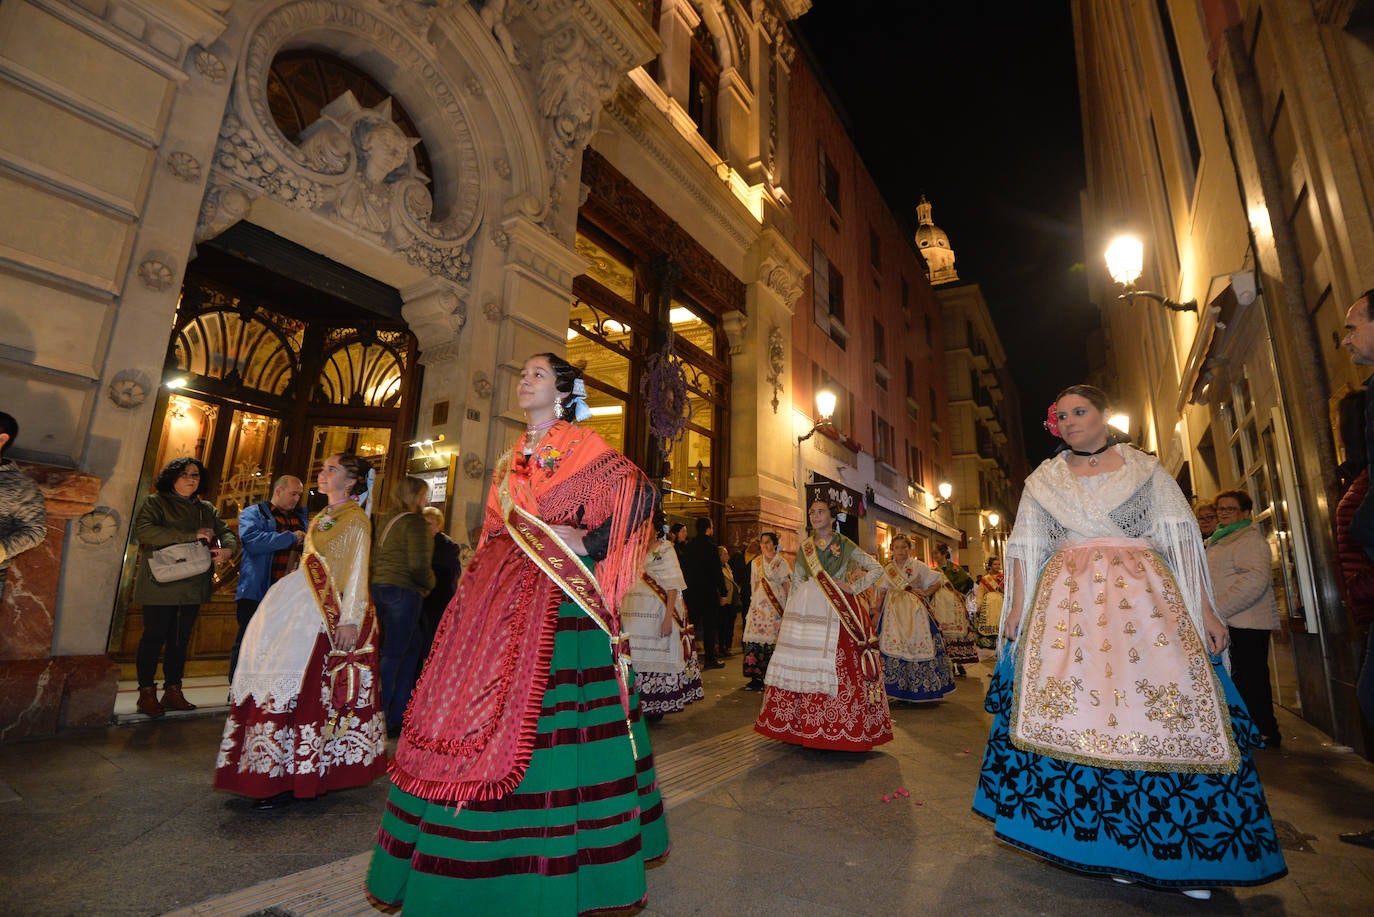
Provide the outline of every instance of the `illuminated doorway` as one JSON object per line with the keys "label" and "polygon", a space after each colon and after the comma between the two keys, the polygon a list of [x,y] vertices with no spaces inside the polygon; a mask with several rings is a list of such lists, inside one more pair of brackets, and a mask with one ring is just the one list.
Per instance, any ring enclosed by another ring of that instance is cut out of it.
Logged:
{"label": "illuminated doorway", "polygon": [[[324,505],[313,484],[325,458],[336,452],[354,451],[374,464],[374,482],[366,508],[384,499],[392,478],[404,472],[404,462],[392,461],[393,452],[411,436],[419,377],[415,339],[400,318],[400,299],[394,290],[250,225],[242,224],[202,248],[188,270],[168,348],[153,426],[146,447],[139,494],[148,494],[159,469],[173,458],[190,455],[200,459],[211,476],[206,498],[229,527],[236,530],[239,512],[270,496],[272,482],[283,473],[298,476],[306,483],[306,507],[313,513]],[[212,599],[201,608],[188,656],[188,675],[223,674],[237,630],[234,596],[240,559],[236,558],[217,569]],[[140,552],[130,533],[108,649],[128,678],[142,627],[142,609],[130,600]]]}

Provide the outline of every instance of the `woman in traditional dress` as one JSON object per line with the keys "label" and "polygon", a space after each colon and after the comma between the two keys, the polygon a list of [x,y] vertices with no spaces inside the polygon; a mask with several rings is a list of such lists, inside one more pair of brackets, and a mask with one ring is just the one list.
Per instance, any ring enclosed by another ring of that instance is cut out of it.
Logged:
{"label": "woman in traditional dress", "polygon": [[391,768],[392,787],[367,878],[367,890],[379,901],[402,904],[405,914],[576,914],[639,905],[646,897],[645,863],[667,854],[667,829],[618,609],[623,595],[641,575],[657,493],[643,473],[592,430],[570,422],[591,416],[579,370],[547,352],[525,361],[516,392],[528,427],[495,468],[482,538],[440,626],[427,664],[418,681]]}
{"label": "woman in traditional dress", "polygon": [[934,571],[940,576],[941,582],[929,599],[930,612],[941,631],[949,658],[954,668],[954,677],[964,677],[967,673],[965,665],[979,662],[975,635],[961,594],[944,572]]}
{"label": "woman in traditional dress", "polygon": [[1091,385],[1067,388],[1051,408],[1052,431],[1070,447],[1030,474],[1006,551],[1008,566],[1000,654],[985,703],[994,718],[973,809],[995,823],[998,838],[1047,860],[1092,874],[1179,890],[1195,898],[1208,898],[1212,887],[1259,885],[1288,872],[1250,752],[1260,738],[1221,663],[1228,632],[1212,612],[1206,561],[1194,516],[1175,482],[1154,458],[1127,445],[1110,445],[1105,420],[1107,397]]}
{"label": "woman in traditional dress", "polygon": [[704,698],[700,669],[691,628],[687,623],[682,596],[685,584],[672,541],[668,538],[666,526],[661,526],[663,536],[652,544],[645,558],[643,574],[625,595],[620,611],[624,629],[629,638],[642,713],[652,723],[666,714],[680,712],[689,704]]}
{"label": "woman in traditional dress", "polygon": [[778,639],[782,616],[790,592],[792,568],[778,550],[778,535],[773,532],[763,532],[759,539],[761,554],[750,563],[751,603],[746,617],[742,639],[743,647],[743,674],[750,679],[745,690],[763,691],[765,676]]}
{"label": "woman in traditional dress", "polygon": [[367,586],[372,527],[353,497],[366,492],[370,463],[346,452],[326,458],[316,484],[330,503],[308,526],[301,566],[271,586],[246,630],[230,693],[231,707],[223,733],[213,786],[257,799],[259,808],[268,809],[296,798],[311,798],[332,790],[365,785],[385,771],[385,718],[379,707],[377,625]]}
{"label": "woman in traditional dress", "polygon": [[993,555],[987,561],[985,573],[978,578],[973,594],[974,600],[974,627],[976,634],[976,643],[979,648],[991,650],[996,648],[1001,617],[1004,594],[1004,576],[1001,558]]}
{"label": "woman in traditional dress", "polygon": [[837,508],[818,498],[809,505],[808,514],[812,533],[800,546],[776,648],[767,668],[762,708],[755,723],[755,732],[780,741],[811,747],[849,751],[867,751],[892,739],[891,715],[883,685],[877,638],[863,593],[884,574],[877,561],[836,530]]}
{"label": "woman in traditional dress", "polygon": [[878,584],[875,604],[880,609],[878,627],[885,690],[889,699],[914,702],[936,701],[955,690],[955,682],[941,632],[928,612],[926,600],[946,582],[943,574],[910,557],[911,545],[907,536],[898,533],[891,541],[892,558],[884,568],[885,577]]}

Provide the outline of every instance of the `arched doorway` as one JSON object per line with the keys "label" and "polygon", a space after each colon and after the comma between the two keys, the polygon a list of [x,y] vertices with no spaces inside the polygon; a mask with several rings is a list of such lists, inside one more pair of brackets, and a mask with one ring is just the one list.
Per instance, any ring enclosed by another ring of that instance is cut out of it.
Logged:
{"label": "arched doorway", "polygon": [[[353,451],[369,459],[377,471],[370,502],[383,500],[391,480],[405,472],[403,447],[414,428],[415,395],[420,382],[415,339],[400,318],[400,299],[395,290],[249,224],[240,224],[202,247],[189,267],[169,342],[153,427],[146,446],[139,493],[148,493],[159,469],[172,458],[194,454],[210,472],[211,484],[205,495],[229,526],[236,529],[239,511],[269,496],[273,480],[290,473],[306,481],[308,507],[313,514],[323,503],[312,487],[324,459],[335,452]],[[188,658],[188,675],[223,674],[236,633],[234,596],[238,559],[217,569],[213,598],[201,610]],[[142,625],[141,609],[130,600],[140,552],[132,538],[126,552],[108,650],[129,676]]]}

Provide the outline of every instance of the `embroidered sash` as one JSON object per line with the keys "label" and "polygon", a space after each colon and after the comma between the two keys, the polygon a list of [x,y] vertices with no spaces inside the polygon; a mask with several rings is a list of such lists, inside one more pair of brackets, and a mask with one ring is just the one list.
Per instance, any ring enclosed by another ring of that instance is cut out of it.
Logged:
{"label": "embroidered sash", "polygon": [[[681,608],[682,604],[679,600],[675,605],[673,612],[673,619],[679,630],[682,644],[684,662],[690,662],[694,643],[694,626],[684,620]],[[641,575],[643,581],[655,595],[666,609],[668,604],[668,596],[666,591],[655,579],[646,572]]]}
{"label": "embroidered sash", "polygon": [[763,593],[775,612],[780,616],[784,613],[783,605],[776,593],[767,575],[760,576],[760,581],[763,589]]}
{"label": "embroidered sash", "polygon": [[374,629],[371,625],[372,615],[365,614],[355,646],[350,650],[342,650],[335,645],[336,635],[342,612],[325,564],[318,554],[311,552],[304,556],[302,566],[322,619],[331,647],[327,655],[325,675],[329,680],[333,709],[337,712],[356,703],[364,683],[363,673],[371,668],[369,657],[377,651],[371,641]]}
{"label": "embroidered sash", "polygon": [[801,550],[819,588],[836,614],[845,630],[858,646],[861,659],[861,671],[865,684],[866,699],[870,703],[878,703],[881,699],[881,686],[882,672],[877,639],[868,615],[859,606],[856,598],[845,593],[821,564],[814,542],[809,537],[801,544]]}
{"label": "embroidered sash", "polygon": [[897,568],[894,562],[890,561],[883,567],[884,572],[892,582],[896,585],[899,590],[908,591],[912,591],[909,578]]}
{"label": "embroidered sash", "polygon": [[906,574],[891,561],[884,566],[884,573],[896,588],[889,591],[884,600],[879,638],[879,651],[893,658],[916,662],[925,662],[935,658],[935,645],[927,619],[928,613],[925,597],[914,587]]}

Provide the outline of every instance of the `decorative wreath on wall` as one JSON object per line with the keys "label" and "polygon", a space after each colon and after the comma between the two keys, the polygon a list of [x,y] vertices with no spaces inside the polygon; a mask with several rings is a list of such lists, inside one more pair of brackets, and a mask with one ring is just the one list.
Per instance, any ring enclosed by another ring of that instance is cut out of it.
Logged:
{"label": "decorative wreath on wall", "polygon": [[646,403],[651,432],[658,439],[661,454],[665,459],[685,433],[690,413],[686,373],[679,359],[674,355],[671,335],[662,349],[646,359],[646,370],[641,380],[640,391]]}

